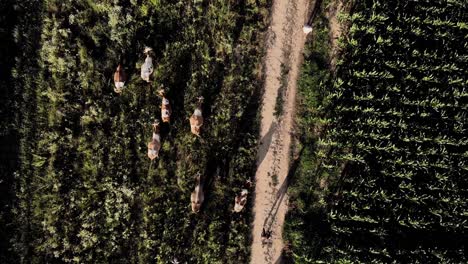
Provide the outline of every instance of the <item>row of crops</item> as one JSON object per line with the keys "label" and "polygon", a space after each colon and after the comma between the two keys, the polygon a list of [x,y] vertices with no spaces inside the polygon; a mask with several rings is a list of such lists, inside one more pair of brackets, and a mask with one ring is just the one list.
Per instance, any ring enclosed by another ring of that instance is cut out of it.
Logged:
{"label": "row of crops", "polygon": [[[304,143],[306,150],[291,190],[291,203],[293,208],[288,217],[287,235],[290,245],[290,255],[298,264],[318,261],[346,263],[356,262],[373,263],[466,263],[467,192],[468,174],[468,82],[466,68],[468,64],[468,4],[465,0],[445,1],[390,1],[366,0],[357,2],[345,22],[350,25],[348,35],[342,41],[344,53],[339,62],[336,73],[328,72],[326,50],[319,42],[311,45],[306,57],[303,76],[300,83],[302,113],[308,114],[298,120],[306,136]],[[327,34],[326,22],[323,18],[315,23],[318,28],[313,39]]]}
{"label": "row of crops", "polygon": [[[258,125],[257,120],[261,83],[261,37],[267,23],[270,1],[181,0],[116,0],[102,1],[40,0],[22,1],[8,0],[1,3],[0,22],[9,21],[1,26],[2,46],[2,92],[1,121],[2,170],[0,263],[15,263],[19,260],[36,263],[64,262],[87,263],[166,263],[177,260],[181,263],[247,263],[249,254],[251,216],[248,209],[239,214],[232,214],[235,196],[254,172]],[[151,137],[151,122],[160,115],[160,101],[156,91],[163,84],[172,106],[171,125],[162,124],[161,135],[164,139],[158,159],[151,166],[146,154],[146,143]],[[198,172],[205,178],[205,201],[200,214],[191,214],[190,196]],[[191,135],[188,121],[199,96],[203,96],[204,129],[201,138]],[[145,46],[153,47],[154,78],[149,85],[138,76],[144,59],[142,51]],[[127,86],[120,95],[113,92],[112,74],[120,62],[129,77]]]}

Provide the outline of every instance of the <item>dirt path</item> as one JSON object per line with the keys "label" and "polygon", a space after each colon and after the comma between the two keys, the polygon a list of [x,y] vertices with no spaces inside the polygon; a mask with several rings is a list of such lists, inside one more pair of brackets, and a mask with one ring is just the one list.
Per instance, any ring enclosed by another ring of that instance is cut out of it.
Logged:
{"label": "dirt path", "polygon": [[[255,216],[253,225],[253,240],[251,260],[251,264],[272,263],[281,263],[281,255],[283,247],[282,230],[287,207],[287,199],[286,195],[287,185],[286,179],[289,170],[291,137],[296,94],[296,84],[302,60],[302,52],[306,37],[302,31],[302,27],[307,19],[309,0],[274,0],[270,26],[267,39],[267,52],[265,60],[266,73],[262,111],[261,129],[260,133],[261,139],[258,156],[256,178],[255,198],[253,210]],[[278,119],[274,113],[278,94],[283,97],[283,110]],[[263,245],[261,236],[263,228],[271,231],[270,243]]]}
{"label": "dirt path", "polygon": [[329,6],[324,15],[329,19],[329,35],[331,42],[331,52],[330,56],[331,60],[330,65],[331,63],[331,68],[334,72],[338,56],[339,49],[338,42],[339,37],[342,35],[342,29],[341,24],[338,20],[338,15],[342,10],[344,8],[342,0],[334,0]]}

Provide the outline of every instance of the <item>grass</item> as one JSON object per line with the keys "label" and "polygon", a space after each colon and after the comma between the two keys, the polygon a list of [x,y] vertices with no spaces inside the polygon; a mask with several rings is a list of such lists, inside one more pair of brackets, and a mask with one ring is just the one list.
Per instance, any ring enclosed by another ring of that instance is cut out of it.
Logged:
{"label": "grass", "polygon": [[280,86],[278,90],[277,98],[276,99],[275,110],[274,114],[276,118],[280,118],[282,115],[284,111],[284,99],[287,88],[288,82],[288,77],[290,69],[290,67],[282,62],[281,67],[281,69]]}
{"label": "grass", "polygon": [[324,219],[323,202],[321,202],[324,192],[319,185],[320,179],[324,177],[319,169],[320,165],[320,159],[317,155],[318,150],[316,143],[318,139],[317,127],[323,126],[320,109],[326,104],[325,97],[324,83],[330,79],[330,46],[328,21],[323,12],[328,1],[324,1],[312,26],[314,30],[304,50],[304,61],[298,83],[298,97],[296,123],[298,132],[300,136],[296,142],[295,149],[304,148],[298,167],[288,190],[291,207],[286,217],[285,230],[285,244],[289,246],[286,256],[286,263],[307,263],[318,250],[321,239],[320,234],[326,230]]}
{"label": "grass", "polygon": [[279,181],[278,182],[278,177],[277,173],[274,173],[272,176],[272,182],[273,186],[277,187],[276,186],[278,185]]}

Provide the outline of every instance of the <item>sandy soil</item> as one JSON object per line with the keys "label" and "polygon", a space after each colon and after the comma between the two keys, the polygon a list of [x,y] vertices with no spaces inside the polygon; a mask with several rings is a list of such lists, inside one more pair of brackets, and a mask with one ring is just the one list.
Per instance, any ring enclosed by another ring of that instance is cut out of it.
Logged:
{"label": "sandy soil", "polygon": [[[266,71],[260,137],[261,135],[257,164],[255,195],[253,210],[255,216],[253,226],[253,240],[251,260],[251,264],[272,263],[281,263],[281,255],[283,248],[282,230],[287,207],[287,184],[286,179],[288,174],[290,161],[291,138],[296,94],[296,84],[302,60],[302,52],[306,37],[302,30],[303,25],[308,18],[308,0],[274,0],[270,26],[267,39],[267,51],[264,63]],[[275,117],[274,112],[278,91],[281,85],[281,78],[287,78],[288,83],[283,95],[284,99],[283,112],[279,118]],[[261,236],[263,227],[272,234],[268,244],[263,245]],[[290,68],[287,76],[282,76],[282,65]]]}
{"label": "sandy soil", "polygon": [[330,31],[329,35],[331,42],[330,56],[331,60],[331,68],[333,72],[335,69],[337,60],[340,49],[338,45],[338,40],[341,36],[343,32],[342,26],[338,19],[338,15],[343,11],[344,7],[342,0],[334,0],[329,6],[325,14],[329,21],[329,27]]}

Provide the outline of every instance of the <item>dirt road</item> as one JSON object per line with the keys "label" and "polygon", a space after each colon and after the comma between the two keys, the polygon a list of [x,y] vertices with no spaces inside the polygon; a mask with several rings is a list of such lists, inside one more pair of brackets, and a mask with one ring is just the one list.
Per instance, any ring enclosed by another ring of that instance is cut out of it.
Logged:
{"label": "dirt road", "polygon": [[[307,20],[307,15],[309,0],[274,0],[269,31],[267,39],[267,51],[264,64],[266,71],[260,136],[261,140],[257,160],[257,165],[254,207],[253,240],[251,260],[251,264],[272,263],[281,263],[281,255],[283,247],[282,233],[284,220],[287,209],[287,199],[286,192],[287,188],[286,179],[289,170],[291,137],[296,95],[296,84],[302,60],[302,52],[306,37],[302,30],[303,25]],[[279,116],[275,116],[275,107],[278,95],[283,97],[283,103],[282,112]],[[262,230],[271,231],[271,238],[266,245],[262,244]]]}

